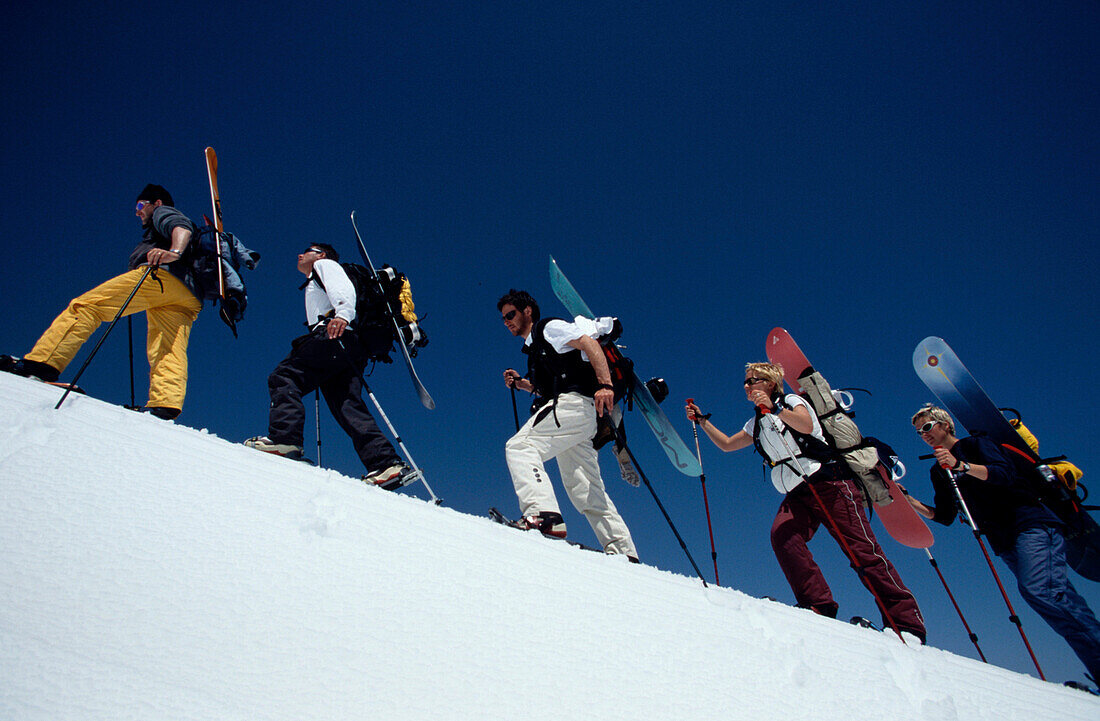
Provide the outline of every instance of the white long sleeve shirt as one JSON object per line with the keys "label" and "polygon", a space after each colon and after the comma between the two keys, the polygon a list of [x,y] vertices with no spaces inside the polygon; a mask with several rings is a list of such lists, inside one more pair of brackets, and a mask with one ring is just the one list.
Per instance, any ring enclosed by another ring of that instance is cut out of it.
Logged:
{"label": "white long sleeve shirt", "polygon": [[319,278],[324,288],[314,282],[310,282],[305,288],[305,307],[308,325],[312,328],[331,312],[351,324],[355,319],[356,292],[354,287],[343,268],[335,261],[325,258],[316,261],[313,266],[313,274]]}

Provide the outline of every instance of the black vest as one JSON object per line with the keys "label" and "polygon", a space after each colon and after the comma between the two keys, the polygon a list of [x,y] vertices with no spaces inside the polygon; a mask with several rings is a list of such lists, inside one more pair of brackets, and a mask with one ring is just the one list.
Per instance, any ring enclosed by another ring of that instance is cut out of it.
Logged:
{"label": "black vest", "polygon": [[545,400],[555,398],[564,393],[575,392],[588,397],[593,397],[598,388],[597,378],[590,362],[583,358],[580,350],[572,349],[565,353],[558,353],[544,338],[544,327],[550,320],[563,320],[556,318],[544,318],[537,322],[532,331],[532,344],[524,346],[523,352],[528,356],[528,378],[534,385],[536,394]]}

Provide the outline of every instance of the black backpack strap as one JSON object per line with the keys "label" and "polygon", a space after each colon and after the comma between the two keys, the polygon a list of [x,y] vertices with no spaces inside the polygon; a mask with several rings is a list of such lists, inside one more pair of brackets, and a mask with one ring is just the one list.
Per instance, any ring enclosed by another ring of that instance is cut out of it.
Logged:
{"label": "black backpack strap", "polygon": [[[773,468],[779,465],[784,465],[800,475],[804,472],[793,461],[797,459],[804,458],[817,462],[823,465],[834,463],[839,459],[839,453],[827,443],[809,434],[803,433],[785,424],[782,433],[789,432],[795,443],[796,451],[793,458],[785,458],[778,461],[773,461],[764,450],[759,438],[760,432],[760,419],[763,414],[758,408],[755,415],[752,435],[754,448],[768,466]],[[783,403],[782,398],[773,398],[776,409],[791,408],[787,404]]]}
{"label": "black backpack strap", "polygon": [[[556,369],[545,367],[549,364],[554,363],[553,358],[558,355],[545,339],[544,330],[547,323],[557,318],[547,317],[536,322],[531,333],[531,345],[524,347],[523,351],[528,357],[528,371],[526,376],[535,386],[536,395],[545,390],[546,394],[535,401],[532,405],[532,414],[541,409],[540,417],[535,421],[537,425],[549,412],[553,417],[556,425],[560,428],[560,422],[557,417],[556,410],[558,397],[557,388],[559,374]],[[552,385],[550,389],[539,389],[539,374],[538,370],[541,363],[542,372],[548,374],[552,379]]]}
{"label": "black backpack strap", "polygon": [[311,271],[310,276],[299,286],[299,290],[303,290],[312,282],[316,282],[323,292],[328,292],[320,278],[316,273]]}

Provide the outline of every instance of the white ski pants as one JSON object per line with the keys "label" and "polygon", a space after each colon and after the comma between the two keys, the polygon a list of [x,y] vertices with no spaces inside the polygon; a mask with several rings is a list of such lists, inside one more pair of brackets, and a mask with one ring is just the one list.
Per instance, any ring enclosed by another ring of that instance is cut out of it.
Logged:
{"label": "white ski pants", "polygon": [[549,403],[533,416],[506,444],[506,458],[523,517],[545,511],[560,513],[560,509],[544,465],[545,461],[556,457],[566,492],[576,509],[586,516],[604,551],[636,557],[637,552],[628,529],[606,491],[601,477],[597,452],[590,443],[596,431],[596,413],[593,399],[576,393],[565,393],[558,398],[555,412]]}

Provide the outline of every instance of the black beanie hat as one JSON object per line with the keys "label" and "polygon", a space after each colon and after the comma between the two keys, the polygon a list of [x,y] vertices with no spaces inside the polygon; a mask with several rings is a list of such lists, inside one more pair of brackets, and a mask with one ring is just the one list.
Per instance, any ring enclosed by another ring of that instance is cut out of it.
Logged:
{"label": "black beanie hat", "polygon": [[160,200],[165,205],[174,206],[173,200],[169,192],[163,186],[152,184],[148,184],[137,197],[136,201],[143,200],[153,201]]}

